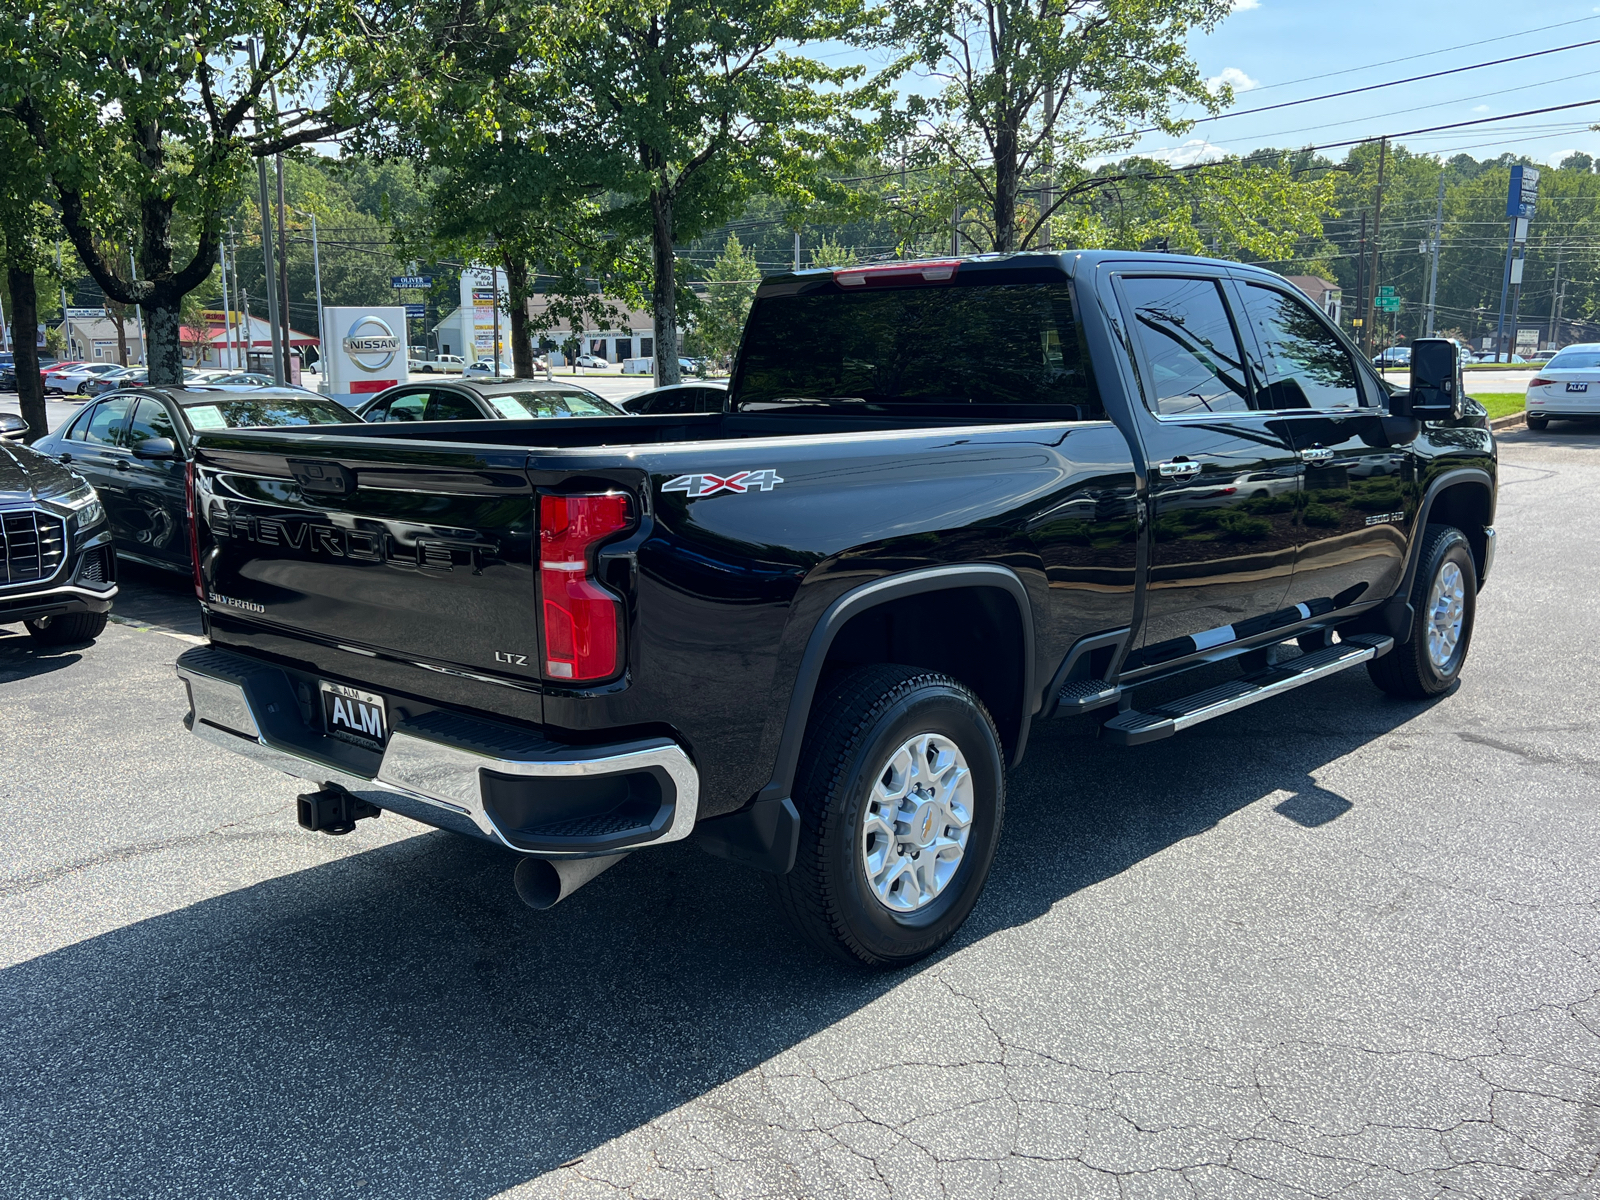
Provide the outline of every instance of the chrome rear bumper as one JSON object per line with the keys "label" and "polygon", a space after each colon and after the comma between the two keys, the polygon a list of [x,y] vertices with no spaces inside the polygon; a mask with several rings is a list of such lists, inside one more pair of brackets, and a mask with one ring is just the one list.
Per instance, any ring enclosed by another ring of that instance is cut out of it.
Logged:
{"label": "chrome rear bumper", "polygon": [[333,738],[307,722],[289,675],[275,666],[212,647],[197,647],[180,656],[176,670],[188,689],[191,711],[185,725],[203,739],[317,785],[334,784],[373,804],[435,826],[493,841],[516,851],[548,857],[589,857],[680,840],[691,834],[697,817],[698,773],[686,752],[670,739],[656,738],[609,746],[572,746],[472,717],[437,710],[395,723],[382,754]]}

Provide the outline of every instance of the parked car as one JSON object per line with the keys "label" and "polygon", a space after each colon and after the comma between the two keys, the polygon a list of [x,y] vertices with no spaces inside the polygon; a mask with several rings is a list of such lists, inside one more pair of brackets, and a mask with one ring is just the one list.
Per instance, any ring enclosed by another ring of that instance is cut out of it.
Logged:
{"label": "parked car", "polygon": [[1373,364],[1381,369],[1403,368],[1409,365],[1411,356],[1411,351],[1409,347],[1401,346],[1393,346],[1385,349],[1373,357]]}
{"label": "parked car", "polygon": [[52,390],[52,377],[89,364],[82,360],[75,360],[57,361],[47,366],[42,358],[40,364],[41,380],[47,394]]}
{"label": "parked car", "polygon": [[[17,391],[17,384],[14,354],[10,362],[0,365],[0,391]],[[39,359],[39,367],[42,379],[45,372],[58,365],[57,360],[51,356],[41,355]]]}
{"label": "parked car", "polygon": [[298,389],[258,389],[242,394],[148,387],[138,391],[115,391],[87,405],[69,423],[34,443],[34,449],[64,464],[95,486],[107,511],[117,556],[155,567],[188,573],[192,564],[186,493],[186,469],[196,431],[303,425],[328,426],[359,423],[355,413],[332,401]]}
{"label": "parked car", "polygon": [[725,409],[728,393],[727,381],[702,381],[654,388],[622,401],[620,406],[628,413],[639,415],[681,414],[721,412]]}
{"label": "parked car", "polygon": [[93,641],[103,630],[118,587],[106,513],[94,489],[81,476],[36,449],[0,439],[0,624],[22,623],[36,643],[52,646]]}
{"label": "parked car", "polygon": [[75,395],[80,393],[83,387],[88,381],[121,372],[123,368],[113,363],[85,363],[66,371],[53,371],[44,378],[46,394]]}
{"label": "parked car", "polygon": [[19,414],[5,413],[0,413],[0,440],[16,442],[21,442],[25,437],[29,429],[27,422]]}
{"label": "parked car", "polygon": [[1527,387],[1525,401],[1525,421],[1528,428],[1537,431],[1546,429],[1551,419],[1600,417],[1600,343],[1581,343],[1562,348],[1549,362],[1542,365]]}
{"label": "parked car", "polygon": [[417,371],[421,373],[461,373],[465,365],[464,359],[460,356],[445,354],[440,354],[434,358],[414,363],[408,363],[408,369]]}
{"label": "parked car", "polygon": [[606,369],[611,365],[606,359],[592,354],[584,353],[576,356],[573,363],[578,367],[589,369]]}
{"label": "parked car", "polygon": [[[1463,675],[1480,586],[1494,569],[1496,446],[1490,431],[1464,422],[1457,351],[1442,339],[1414,342],[1409,388],[1392,390],[1332,322],[1280,276],[1239,263],[1101,250],[811,270],[766,278],[755,292],[725,413],[671,417],[201,433],[195,455],[197,529],[210,644],[181,655],[194,734],[311,782],[297,809],[303,827],[344,833],[383,807],[517,852],[514,886],[529,906],[546,909],[629,854],[694,836],[702,848],[768,872],[779,907],[814,945],[851,963],[898,968],[933,953],[967,919],[997,858],[1009,770],[1020,764],[1035,721],[1099,713],[1101,746],[1138,746],[1359,666],[1382,691],[1416,700],[1445,695]],[[1284,473],[1304,504],[1243,497],[1233,483],[1244,472]],[[1304,715],[1357,692],[1343,686],[1261,718],[1279,729],[1338,720]],[[1183,672],[1228,659],[1243,667],[1225,686],[1207,676],[1183,695]],[[1136,791],[1143,767],[1130,756],[1124,785]],[[1011,836],[1038,836],[1033,812]]]}
{"label": "parked car", "polygon": [[420,385],[402,384],[378,394],[356,410],[363,421],[373,423],[473,420],[518,420],[549,417],[625,416],[624,410],[597,394],[568,382],[525,380],[502,382],[464,379],[458,383]]}
{"label": "parked car", "polygon": [[509,364],[497,360],[479,359],[465,366],[462,372],[463,378],[484,380],[491,379],[510,379],[515,377],[514,368]]}
{"label": "parked car", "polygon": [[206,381],[208,386],[265,387],[275,386],[275,380],[270,374],[251,371],[234,371],[222,373]]}
{"label": "parked car", "polygon": [[116,373],[108,373],[87,381],[82,386],[83,393],[91,398],[116,390],[144,385],[148,378],[147,368],[140,366],[131,366],[118,369]]}

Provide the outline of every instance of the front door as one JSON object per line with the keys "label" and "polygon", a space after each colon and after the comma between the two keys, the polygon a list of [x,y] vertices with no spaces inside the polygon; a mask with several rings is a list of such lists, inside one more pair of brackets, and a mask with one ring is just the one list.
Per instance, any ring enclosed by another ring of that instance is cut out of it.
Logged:
{"label": "front door", "polygon": [[1407,538],[1417,507],[1411,456],[1406,445],[1390,446],[1386,436],[1383,400],[1374,381],[1367,378],[1343,340],[1314,307],[1286,289],[1250,282],[1236,285],[1251,335],[1253,363],[1262,382],[1258,402],[1277,411],[1304,466],[1298,555],[1288,601],[1318,614],[1389,596],[1398,585],[1404,566]]}
{"label": "front door", "polygon": [[191,549],[186,514],[185,464],[180,460],[144,460],[130,453],[137,445],[154,438],[164,438],[182,446],[173,416],[162,402],[152,397],[138,398],[127,432],[128,457],[124,486],[125,503],[124,520],[130,539],[125,548],[165,566],[186,570],[190,562]]}
{"label": "front door", "polygon": [[1239,333],[1224,302],[1223,281],[1219,276],[1128,275],[1119,278],[1120,303],[1133,334],[1148,416],[1141,422],[1148,469],[1151,534],[1142,646],[1136,665],[1149,665],[1230,642],[1248,632],[1233,626],[1282,609],[1294,565],[1297,536],[1294,521],[1301,466],[1281,419],[1256,409]]}
{"label": "front door", "polygon": [[123,395],[102,400],[72,425],[67,438],[68,447],[63,459],[95,488],[105,509],[117,551],[137,551],[130,523],[128,487],[131,456],[127,448],[127,426],[136,397]]}

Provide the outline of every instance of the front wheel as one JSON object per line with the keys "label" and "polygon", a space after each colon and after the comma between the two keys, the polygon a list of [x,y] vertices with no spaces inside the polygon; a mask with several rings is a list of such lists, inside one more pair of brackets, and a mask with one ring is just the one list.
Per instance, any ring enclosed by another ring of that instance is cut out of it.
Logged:
{"label": "front wheel", "polygon": [[32,638],[41,645],[60,646],[93,642],[104,630],[108,619],[105,613],[78,613],[63,616],[45,617],[24,621],[25,627]]}
{"label": "front wheel", "polygon": [[1430,525],[1425,529],[1422,553],[1410,598],[1413,614],[1409,640],[1367,665],[1370,677],[1384,691],[1402,698],[1423,699],[1441,694],[1456,683],[1468,652],[1474,624],[1477,587],[1476,570],[1469,543],[1461,530],[1445,525]]}
{"label": "front wheel", "polygon": [[768,877],[776,901],[807,940],[837,958],[878,968],[899,968],[931,954],[965,922],[986,882],[1002,826],[1005,776],[999,736],[982,702],[964,685],[945,675],[892,663],[857,668],[835,680],[813,709],[793,794],[802,824],[795,867],[788,875]]}

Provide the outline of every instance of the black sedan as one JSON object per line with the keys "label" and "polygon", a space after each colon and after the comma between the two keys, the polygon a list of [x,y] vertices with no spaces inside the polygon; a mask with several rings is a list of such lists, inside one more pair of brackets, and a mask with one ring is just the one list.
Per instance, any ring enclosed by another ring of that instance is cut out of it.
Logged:
{"label": "black sedan", "polygon": [[699,413],[720,413],[727,407],[727,381],[698,381],[654,388],[624,400],[621,405],[629,413],[639,415],[677,415]]}
{"label": "black sedan", "polygon": [[146,565],[188,573],[191,568],[190,538],[186,514],[186,464],[195,433],[232,428],[357,423],[354,413],[333,401],[301,390],[263,389],[240,393],[210,392],[163,388],[144,388],[107,395],[85,406],[70,423],[35,443],[34,448],[67,465],[94,485],[108,513],[117,555]]}
{"label": "black sedan", "polygon": [[362,419],[369,422],[396,422],[615,416],[626,415],[622,409],[592,391],[570,383],[526,380],[500,382],[467,380],[444,383],[403,384],[379,393],[357,410]]}
{"label": "black sedan", "polygon": [[93,488],[78,474],[49,457],[23,445],[0,440],[0,625],[23,623],[36,643],[59,645],[91,641],[103,631],[117,588],[106,513]]}

